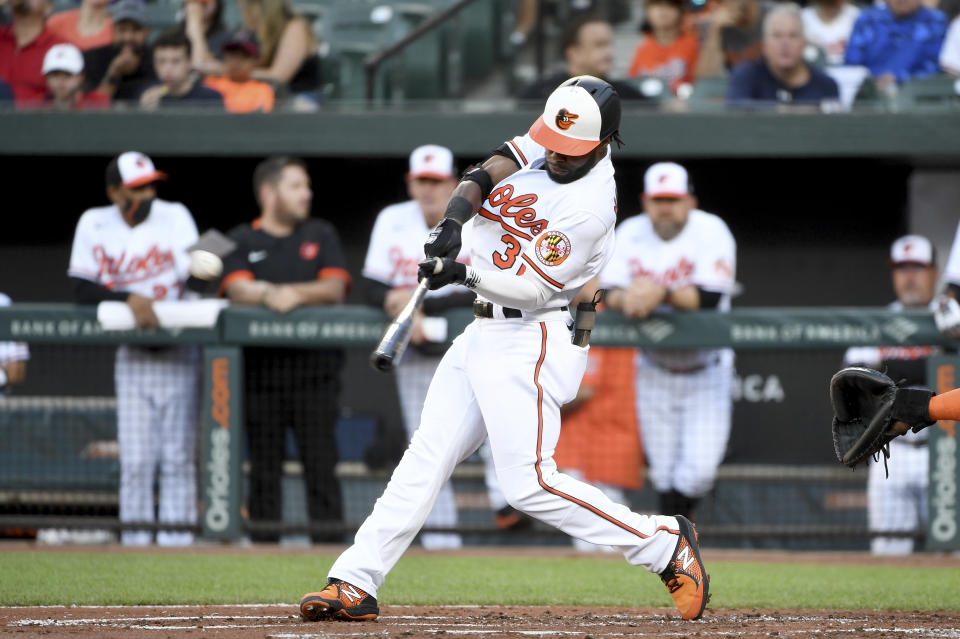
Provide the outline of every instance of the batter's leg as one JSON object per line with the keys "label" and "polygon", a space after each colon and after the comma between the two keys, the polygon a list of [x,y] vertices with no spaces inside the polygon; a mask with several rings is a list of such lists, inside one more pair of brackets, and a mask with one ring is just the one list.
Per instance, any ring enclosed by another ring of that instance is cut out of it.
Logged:
{"label": "batter's leg", "polygon": [[487,429],[500,483],[509,503],[516,508],[577,538],[596,544],[617,547],[631,564],[642,566],[654,573],[662,572],[672,557],[680,536],[678,520],[674,517],[640,515],[613,501],[597,488],[558,472],[552,456],[560,430],[560,406],[574,398],[586,365],[586,351],[570,344],[570,334],[563,322],[524,323],[491,321],[484,325],[483,337],[474,349],[469,364],[469,374]]}
{"label": "batter's leg", "polygon": [[387,574],[415,537],[424,523],[443,484],[447,481],[456,465],[475,451],[483,440],[484,431],[476,401],[464,369],[472,334],[470,327],[455,341],[442,360],[428,392],[420,426],[373,510],[358,531],[353,544],[337,560],[329,572],[329,577],[343,580],[375,596]]}
{"label": "batter's leg", "polygon": [[[197,358],[192,348],[183,348],[179,354],[171,354],[172,361],[165,364],[166,373],[167,396],[161,411],[159,438],[161,442],[160,461],[158,520],[164,523],[196,523],[197,514],[196,444],[198,435],[198,420],[199,372]],[[194,537],[193,533],[188,531],[157,531],[157,544],[161,546],[180,546],[192,544]]]}
{"label": "batter's leg", "polygon": [[[424,355],[410,348],[404,354],[395,374],[401,408],[409,442],[419,425],[428,389],[439,364],[441,357]],[[425,521],[427,527],[449,528],[457,526],[458,520],[457,506],[452,482],[448,480],[439,492],[433,508]],[[460,535],[449,533],[422,533],[420,537],[423,547],[429,550],[459,548],[463,545]]]}
{"label": "batter's leg", "polygon": [[[159,442],[154,426],[154,410],[150,397],[151,387],[159,381],[152,377],[150,355],[130,347],[122,346],[117,349],[115,369],[115,383],[117,396],[118,440],[120,468],[119,517],[121,521],[153,522],[154,518],[153,485]],[[125,545],[149,545],[153,539],[153,532],[145,530],[124,530],[121,534],[121,542]]]}

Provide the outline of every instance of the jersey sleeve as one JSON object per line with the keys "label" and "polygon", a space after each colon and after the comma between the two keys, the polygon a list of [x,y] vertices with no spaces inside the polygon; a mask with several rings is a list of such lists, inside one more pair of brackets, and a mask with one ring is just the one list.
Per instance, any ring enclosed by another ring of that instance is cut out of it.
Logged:
{"label": "jersey sleeve", "polygon": [[228,233],[228,237],[236,243],[236,248],[224,258],[224,264],[223,277],[220,288],[220,294],[224,295],[229,285],[237,281],[252,281],[256,279],[248,259],[249,248],[244,227],[238,225]]}
{"label": "jersey sleeve", "polygon": [[948,283],[960,286],[960,223],[958,225],[950,252],[945,270],[945,279]]}
{"label": "jersey sleeve", "polygon": [[545,157],[545,149],[530,138],[528,133],[522,136],[518,136],[506,141],[505,145],[521,168],[527,167],[539,159]]}
{"label": "jersey sleeve", "polygon": [[80,278],[99,283],[100,267],[96,255],[96,237],[93,231],[90,214],[85,212],[78,222],[73,240],[67,276]]}
{"label": "jersey sleeve", "polygon": [[392,276],[394,266],[390,258],[390,234],[384,210],[379,213],[375,223],[370,238],[362,272],[363,277],[377,281],[389,286],[393,286]]}
{"label": "jersey sleeve", "polygon": [[592,212],[580,210],[564,216],[552,223],[533,240],[526,247],[519,257],[524,261],[517,274],[532,270],[545,283],[557,292],[563,290],[571,283],[582,285],[582,280],[587,264],[597,259],[597,248],[601,245],[609,230],[602,220]]}
{"label": "jersey sleeve", "polygon": [[335,278],[344,281],[348,288],[352,283],[352,279],[346,268],[346,264],[338,235],[334,227],[328,223],[323,223],[320,239],[321,249],[320,259],[318,264],[317,279]]}
{"label": "jersey sleeve", "polygon": [[707,291],[722,293],[732,293],[735,287],[736,257],[736,243],[726,224],[716,218],[718,224],[709,235],[705,236],[698,251],[695,269],[690,282],[700,288]]}

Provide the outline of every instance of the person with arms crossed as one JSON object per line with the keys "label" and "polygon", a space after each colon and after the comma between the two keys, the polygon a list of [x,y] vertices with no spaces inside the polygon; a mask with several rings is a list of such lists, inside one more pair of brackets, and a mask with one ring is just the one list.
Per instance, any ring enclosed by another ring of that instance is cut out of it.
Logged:
{"label": "person with arms crossed", "polygon": [[[303,596],[299,610],[304,619],[369,620],[380,615],[376,595],[387,574],[417,534],[456,464],[472,454],[488,435],[501,488],[511,506],[570,535],[598,545],[617,546],[628,562],[660,575],[685,620],[699,618],[707,602],[709,579],[701,560],[694,528],[685,517],[639,515],[610,500],[602,491],[558,472],[552,454],[560,432],[560,407],[575,397],[586,365],[587,349],[571,342],[573,325],[568,307],[583,285],[599,273],[613,248],[616,196],[610,141],[619,140],[620,99],[609,83],[589,75],[568,79],[548,97],[544,110],[526,135],[509,140],[496,155],[467,173],[447,205],[445,217],[429,236],[419,271],[433,289],[457,282],[477,292],[474,322],[456,339],[441,361],[427,394],[421,424],[385,490],[350,546],[331,567],[326,588]],[[457,261],[461,225],[472,218],[471,267]]]}
{"label": "person with arms crossed", "polygon": [[[87,209],[77,224],[68,270],[77,304],[95,304],[107,300],[126,301],[139,328],[153,328],[159,326],[152,304],[157,300],[184,299],[190,261],[187,249],[199,238],[191,212],[182,204],[158,199],[155,183],[167,176],[156,170],[150,158],[140,152],[126,152],[111,160],[106,169],[106,191],[112,205]],[[119,516],[122,522],[183,524],[194,525],[197,513],[196,474],[196,450],[199,385],[199,352],[194,346],[144,347],[124,345],[117,348],[115,369],[120,470]],[[156,533],[158,545],[185,545],[193,542],[192,532],[165,530]],[[154,540],[150,530],[123,530],[120,541],[129,545],[148,545]],[[159,517],[154,514],[154,477],[159,466]]]}
{"label": "person with arms crossed", "polygon": [[[892,440],[889,462],[871,462],[867,489],[868,503],[868,526],[872,534],[870,551],[876,555],[905,555],[913,552],[915,540],[911,537],[897,537],[878,533],[916,533],[924,528],[928,512],[927,496],[929,453],[926,430],[907,433]],[[891,246],[890,261],[893,288],[898,299],[887,307],[892,311],[932,309],[938,274],[933,246],[925,236],[908,235],[897,239]],[[907,347],[901,346],[865,346],[848,348],[843,358],[844,366],[863,366],[884,372],[902,387],[926,387],[926,365],[928,357],[941,353],[941,348],[932,346]]]}
{"label": "person with arms crossed", "polygon": [[[308,513],[312,524],[340,526],[342,522],[342,498],[336,474],[335,424],[339,414],[340,371],[344,355],[340,349],[265,347],[244,348],[244,366],[246,390],[246,425],[250,458],[249,513],[254,541],[277,541],[282,509],[281,477],[287,427],[291,427],[303,467]],[[253,177],[254,192],[261,214],[252,222],[235,227],[227,234],[238,245],[225,259],[221,289],[233,303],[261,305],[282,314],[304,305],[335,304],[343,302],[351,283],[335,228],[327,221],[310,217],[313,195],[307,167],[301,160],[283,156],[267,158],[256,167]],[[315,543],[343,540],[339,533],[326,530],[313,530],[310,536]]]}
{"label": "person with arms crossed", "polygon": [[[728,310],[735,283],[736,243],[725,223],[715,215],[697,209],[685,168],[677,164],[664,162],[652,165],[644,175],[643,213],[619,224],[613,256],[601,275],[601,283],[608,291],[605,300],[608,307],[632,318],[645,318],[654,312],[673,312],[701,309]],[[649,479],[658,494],[661,512],[676,512],[692,519],[699,501],[712,487],[725,451],[731,426],[733,361],[732,349],[638,351],[636,362],[636,397],[641,436],[649,467]]]}

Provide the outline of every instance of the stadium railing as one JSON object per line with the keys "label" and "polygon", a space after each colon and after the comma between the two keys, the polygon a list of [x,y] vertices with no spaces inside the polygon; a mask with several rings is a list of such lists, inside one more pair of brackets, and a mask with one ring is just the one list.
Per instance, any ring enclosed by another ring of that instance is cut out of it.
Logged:
{"label": "stadium railing", "polygon": [[[247,467],[243,431],[243,348],[252,346],[339,347],[364,357],[389,325],[386,316],[370,308],[349,306],[299,309],[283,316],[255,307],[232,306],[222,311],[217,325],[211,329],[104,331],[93,307],[51,304],[19,304],[0,310],[0,341],[27,342],[32,351],[24,390],[0,398],[0,530],[4,534],[33,536],[37,530],[183,529],[182,524],[120,524],[117,514],[118,462],[114,354],[119,344],[146,347],[194,345],[203,352],[198,362],[203,388],[198,425],[197,493],[200,506],[198,523],[190,528],[208,539],[237,540],[251,531],[245,512]],[[649,349],[734,348],[737,358],[733,435],[715,485],[698,508],[698,525],[716,544],[738,547],[857,549],[867,544],[866,470],[852,472],[836,463],[830,439],[829,375],[841,366],[843,351],[850,346],[878,345],[902,348],[954,344],[939,335],[929,314],[920,312],[893,313],[872,308],[739,308],[727,313],[705,312],[668,314],[634,322],[614,313],[602,314],[592,338],[593,346],[627,346]],[[338,425],[340,460],[337,469],[344,499],[344,521],[339,525],[309,523],[304,512],[300,463],[289,453],[283,467],[284,515],[276,530],[291,538],[318,531],[347,534],[356,529],[384,487],[390,470],[368,468],[363,451],[378,436],[370,421],[357,414],[343,416]],[[929,513],[926,526],[893,534],[925,539],[925,548],[960,548],[955,425],[943,422],[930,430]],[[486,498],[481,461],[474,456],[454,473],[461,532],[466,543],[567,543],[539,524],[521,533],[504,533],[494,526]],[[944,390],[955,385],[958,357],[931,357],[928,379],[932,388]],[[625,494],[630,506],[641,512],[655,512],[657,498],[649,486]],[[468,311],[448,314],[451,339],[472,319]],[[344,386],[365,383],[355,376],[343,379]],[[370,404],[394,401],[386,397],[369,397]]]}

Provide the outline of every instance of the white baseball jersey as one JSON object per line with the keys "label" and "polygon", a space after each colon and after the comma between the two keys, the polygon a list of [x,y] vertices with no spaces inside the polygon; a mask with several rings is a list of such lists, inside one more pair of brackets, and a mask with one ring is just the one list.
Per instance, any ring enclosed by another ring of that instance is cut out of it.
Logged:
{"label": "white baseball jersey", "polygon": [[183,204],[155,199],[147,219],[132,228],[124,219],[118,207],[114,205],[89,209],[81,216],[76,229],[70,261],[68,275],[89,280],[112,290],[131,292],[156,300],[174,300],[184,298],[184,283],[189,276],[189,257],[186,249],[198,240],[197,228],[188,209]]}
{"label": "white baseball jersey", "polygon": [[944,273],[944,280],[948,283],[960,286],[960,223],[957,228]]}
{"label": "white baseball jersey", "polygon": [[598,274],[610,256],[614,241],[616,214],[616,188],[610,150],[587,175],[570,184],[559,184],[551,180],[544,171],[545,151],[526,135],[509,141],[509,146],[521,166],[520,170],[495,186],[474,218],[474,230],[472,238],[471,265],[478,270],[501,270],[521,275],[531,270],[556,293],[544,303],[544,310],[568,306],[585,283]]}
{"label": "white baseball jersey", "polygon": [[817,46],[824,52],[828,65],[843,65],[846,45],[858,16],[860,12],[859,8],[851,4],[846,4],[834,20],[829,23],[824,23],[817,14],[815,6],[808,6],[802,10],[802,17],[805,35],[808,42]]}
{"label": "white baseball jersey", "polygon": [[[29,360],[29,349],[26,343],[9,341],[5,342],[0,342],[0,367],[14,362]],[[11,306],[11,299],[6,295],[0,292],[0,307]]]}
{"label": "white baseball jersey", "polygon": [[[679,234],[669,241],[662,240],[656,233],[648,215],[644,214],[629,218],[619,225],[613,256],[601,277],[601,285],[606,288],[627,288],[637,276],[651,278],[670,291],[692,285],[704,290],[723,294],[717,309],[723,311],[729,310],[730,298],[735,286],[736,243],[726,224],[718,216],[696,209],[690,212],[687,222]],[[719,356],[717,350],[683,351],[647,351],[647,356],[667,368],[683,369],[705,364]],[[672,306],[662,305],[657,312],[671,312]]]}
{"label": "white baseball jersey", "polygon": [[[418,284],[417,275],[419,263],[426,259],[423,250],[424,239],[430,231],[419,205],[414,199],[397,204],[388,206],[379,213],[373,229],[362,273],[364,277],[378,281],[394,288],[416,288]],[[469,222],[462,227],[462,247],[457,260],[469,264],[469,246],[473,224]],[[427,293],[427,296],[441,296],[467,291],[466,287],[448,286]]]}

